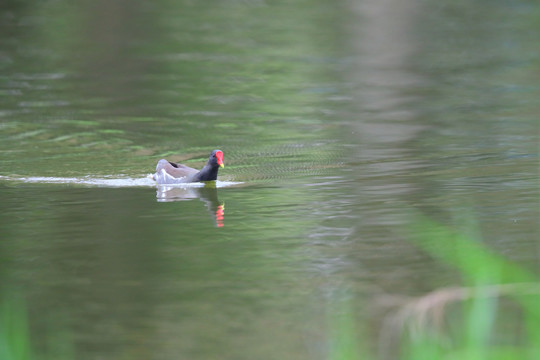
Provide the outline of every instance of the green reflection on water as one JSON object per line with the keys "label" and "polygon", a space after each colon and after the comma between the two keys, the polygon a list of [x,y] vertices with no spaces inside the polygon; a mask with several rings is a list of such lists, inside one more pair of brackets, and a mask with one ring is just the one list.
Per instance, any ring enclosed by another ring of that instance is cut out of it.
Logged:
{"label": "green reflection on water", "polygon": [[[460,275],[450,271],[432,251],[427,256],[402,239],[403,225],[409,221],[403,208],[422,209],[444,222],[450,212],[464,218],[464,209],[474,208],[487,244],[528,264],[537,264],[538,204],[538,87],[535,81],[539,6],[509,1],[486,5],[479,2],[374,2],[370,3],[222,1],[209,3],[182,1],[69,3],[64,1],[33,3],[16,1],[2,9],[0,21],[3,50],[0,61],[0,176],[24,176],[141,178],[153,170],[162,156],[200,168],[211,149],[222,148],[227,166],[219,175],[222,180],[244,182],[241,186],[216,190],[217,201],[207,194],[180,195],[173,201],[160,203],[154,188],[111,189],[67,184],[29,184],[0,181],[2,291],[26,294],[30,325],[30,342],[43,354],[50,340],[45,333],[67,341],[78,358],[250,358],[348,358],[375,343],[382,321],[379,296],[391,293],[415,297],[460,282]],[[215,226],[216,205],[226,203],[222,228]],[[341,301],[339,294],[351,290],[352,301]]]}
{"label": "green reflection on water", "polygon": [[[27,36],[33,36],[25,51],[14,51],[9,54],[16,60],[9,68],[13,88],[24,91],[24,104],[15,96],[5,99],[11,124],[2,135],[0,151],[11,155],[2,161],[4,175],[52,176],[138,174],[150,172],[161,155],[173,153],[183,157],[201,156],[214,148],[223,148],[233,171],[237,159],[241,164],[259,153],[279,153],[286,147],[284,155],[291,156],[292,145],[312,147],[315,143],[320,148],[303,154],[323,158],[327,152],[320,146],[336,140],[314,113],[321,96],[304,91],[317,85],[314,81],[327,71],[328,65],[310,61],[326,54],[328,32],[312,27],[321,10],[305,12],[300,22],[292,10],[309,9],[308,3],[298,3],[286,12],[282,7],[252,6],[230,3],[209,6],[190,3],[162,1],[146,7],[138,3],[128,10],[111,3],[70,5],[64,2],[38,5],[25,10],[38,19],[23,30]],[[297,28],[294,32],[274,31],[285,24]],[[30,56],[34,51],[40,54],[39,71]],[[250,174],[256,177],[256,172],[267,174],[265,166],[259,166]],[[260,158],[256,161],[261,165],[273,159]],[[32,159],[32,167],[25,163]],[[24,41],[16,36],[13,41]],[[321,40],[315,34],[324,35]]]}

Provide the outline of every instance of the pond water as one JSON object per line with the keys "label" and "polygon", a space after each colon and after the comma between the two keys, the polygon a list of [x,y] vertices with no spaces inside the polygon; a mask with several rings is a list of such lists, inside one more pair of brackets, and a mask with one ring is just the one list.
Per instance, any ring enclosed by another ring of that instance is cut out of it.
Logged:
{"label": "pond water", "polygon": [[[27,312],[31,352],[39,359],[328,359],[332,353],[333,315],[347,308],[368,348],[377,353],[381,325],[393,299],[424,294],[438,288],[463,284],[460,274],[413,244],[409,238],[409,227],[420,213],[459,232],[474,232],[489,249],[537,274],[539,269],[539,128],[538,41],[540,5],[523,1],[469,2],[441,1],[299,1],[295,3],[262,1],[105,1],[72,3],[63,1],[9,1],[0,8],[0,260],[0,288],[5,299],[12,299]],[[215,184],[157,188],[149,177],[162,157],[201,168],[212,149],[223,149],[225,166]]]}

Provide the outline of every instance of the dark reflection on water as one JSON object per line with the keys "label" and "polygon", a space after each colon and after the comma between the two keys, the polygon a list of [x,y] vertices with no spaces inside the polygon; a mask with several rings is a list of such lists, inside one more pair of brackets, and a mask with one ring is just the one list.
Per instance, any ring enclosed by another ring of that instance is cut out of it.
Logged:
{"label": "dark reflection on water", "polygon": [[[461,285],[461,275],[406,241],[412,214],[421,212],[459,232],[472,233],[490,249],[532,270],[538,272],[538,145],[539,141],[537,63],[538,5],[499,1],[488,6],[475,2],[330,2],[316,1],[289,4],[252,1],[124,3],[120,1],[73,3],[62,1],[36,3],[9,2],[0,9],[0,106],[0,290],[7,296],[14,293],[26,299],[31,347],[44,358],[219,359],[328,359],[332,351],[332,316],[348,296],[354,322],[375,350],[384,316],[395,297],[423,294],[439,287]],[[200,169],[213,148],[222,148],[227,166],[219,175],[220,182],[243,184],[214,188],[155,188],[146,177],[164,156]]]}

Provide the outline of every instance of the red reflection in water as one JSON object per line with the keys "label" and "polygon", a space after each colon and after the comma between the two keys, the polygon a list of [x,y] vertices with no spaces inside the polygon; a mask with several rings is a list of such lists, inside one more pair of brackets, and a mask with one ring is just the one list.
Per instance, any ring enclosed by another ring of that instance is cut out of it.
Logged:
{"label": "red reflection in water", "polygon": [[218,227],[222,227],[224,226],[223,222],[224,218],[224,205],[218,205],[216,212],[216,226]]}

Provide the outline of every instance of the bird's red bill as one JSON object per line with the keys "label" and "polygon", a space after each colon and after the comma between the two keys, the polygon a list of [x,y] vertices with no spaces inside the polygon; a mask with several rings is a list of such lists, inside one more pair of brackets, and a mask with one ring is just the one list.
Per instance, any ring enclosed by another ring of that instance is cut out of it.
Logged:
{"label": "bird's red bill", "polygon": [[223,152],[219,151],[217,152],[216,153],[217,162],[220,167],[224,167],[223,158]]}

